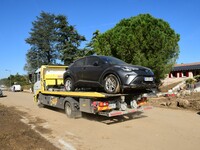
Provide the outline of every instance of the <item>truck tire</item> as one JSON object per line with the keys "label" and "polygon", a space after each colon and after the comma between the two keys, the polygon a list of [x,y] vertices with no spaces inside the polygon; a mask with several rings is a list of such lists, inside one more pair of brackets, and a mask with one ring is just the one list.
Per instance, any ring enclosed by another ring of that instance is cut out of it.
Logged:
{"label": "truck tire", "polygon": [[37,106],[40,108],[44,108],[44,104],[41,103],[41,102],[43,95],[40,93],[38,97]]}
{"label": "truck tire", "polygon": [[71,103],[70,102],[66,102],[65,105],[65,111],[66,115],[70,118],[74,118],[75,117],[73,108],[71,107],[73,107]]}

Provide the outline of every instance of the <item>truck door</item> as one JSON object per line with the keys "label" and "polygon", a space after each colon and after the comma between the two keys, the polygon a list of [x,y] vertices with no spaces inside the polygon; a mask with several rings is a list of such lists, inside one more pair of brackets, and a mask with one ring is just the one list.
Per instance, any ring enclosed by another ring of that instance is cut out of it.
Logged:
{"label": "truck door", "polygon": [[40,73],[39,69],[35,72],[34,77],[34,82],[33,91],[35,95],[37,90],[41,90],[41,86]]}

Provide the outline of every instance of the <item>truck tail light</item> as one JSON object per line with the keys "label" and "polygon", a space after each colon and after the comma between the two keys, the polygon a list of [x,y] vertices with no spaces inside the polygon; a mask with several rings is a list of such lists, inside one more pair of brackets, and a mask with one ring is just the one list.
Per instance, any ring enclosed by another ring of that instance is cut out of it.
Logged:
{"label": "truck tail light", "polygon": [[147,97],[143,97],[142,96],[141,101],[147,101]]}
{"label": "truck tail light", "polygon": [[138,106],[140,106],[145,105],[147,102],[147,97],[143,97],[137,102]]}
{"label": "truck tail light", "polygon": [[99,102],[99,107],[102,107],[109,106],[109,103],[107,102]]}

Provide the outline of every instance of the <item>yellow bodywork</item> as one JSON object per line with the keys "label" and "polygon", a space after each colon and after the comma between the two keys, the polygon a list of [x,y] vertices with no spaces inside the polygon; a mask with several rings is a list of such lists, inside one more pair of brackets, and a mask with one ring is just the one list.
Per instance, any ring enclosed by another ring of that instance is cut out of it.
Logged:
{"label": "yellow bodywork", "polygon": [[42,65],[40,68],[40,86],[41,88],[37,90],[34,96],[34,101],[37,102],[38,97],[39,93],[43,93],[42,94],[46,92],[47,90],[48,92],[48,87],[60,86],[64,84],[63,81],[63,75],[65,71],[68,66],[63,66],[47,65]]}
{"label": "yellow bodywork", "polygon": [[63,80],[63,75],[67,67],[68,66],[58,66],[48,65],[44,65],[42,66],[41,66],[40,70],[41,86],[41,90],[44,91],[48,88],[46,87],[55,86],[59,86],[64,85]]}

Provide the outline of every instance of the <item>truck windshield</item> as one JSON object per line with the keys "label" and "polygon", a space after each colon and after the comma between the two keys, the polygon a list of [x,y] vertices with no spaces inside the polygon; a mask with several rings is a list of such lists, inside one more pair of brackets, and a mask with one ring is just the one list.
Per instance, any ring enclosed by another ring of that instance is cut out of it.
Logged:
{"label": "truck windshield", "polygon": [[34,74],[34,82],[40,81],[40,72],[38,72]]}

